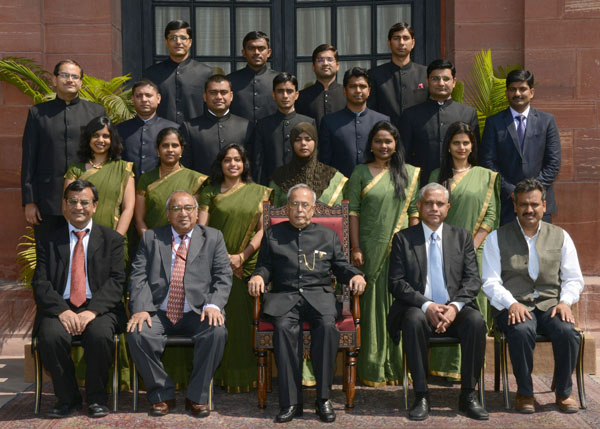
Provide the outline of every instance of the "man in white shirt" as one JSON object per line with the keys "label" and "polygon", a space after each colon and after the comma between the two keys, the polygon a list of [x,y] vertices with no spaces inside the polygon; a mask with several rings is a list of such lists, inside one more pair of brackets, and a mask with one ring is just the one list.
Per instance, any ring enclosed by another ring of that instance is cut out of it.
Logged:
{"label": "man in white shirt", "polygon": [[68,223],[38,243],[37,263],[32,285],[37,308],[33,331],[33,336],[38,338],[40,355],[44,366],[51,375],[57,402],[48,412],[46,416],[53,418],[69,417],[81,408],[82,400],[77,383],[74,365],[71,357],[72,339],[80,339],[84,349],[86,397],[89,417],[102,417],[108,414],[106,386],[109,368],[113,361],[114,347],[113,337],[125,324],[125,313],[121,301],[125,283],[123,237],[115,231],[94,223],[91,219],[97,208],[98,192],[92,183],[78,179],[65,188],[62,208],[64,216]]}
{"label": "man in white shirt", "polygon": [[531,376],[536,332],[541,332],[552,340],[555,361],[556,403],[562,412],[577,413],[577,404],[571,393],[572,389],[571,376],[576,365],[580,338],[575,328],[571,305],[577,302],[584,285],[575,247],[568,233],[561,228],[541,220],[546,209],[545,189],[542,183],[536,179],[525,179],[517,184],[514,190],[514,208],[518,218],[489,234],[484,247],[482,270],[483,290],[494,308],[499,311],[495,318],[496,325],[507,337],[512,365],[518,386],[515,409],[523,413],[531,413],[535,411]]}
{"label": "man in white shirt", "polygon": [[166,372],[160,358],[164,350],[167,335],[183,335],[192,337],[194,344],[194,354],[193,367],[186,396],[186,408],[196,417],[207,417],[210,413],[208,402],[210,382],[222,358],[227,338],[224,310],[232,285],[232,272],[226,246],[221,232],[213,228],[197,225],[198,204],[193,195],[183,191],[174,191],[167,200],[165,207],[170,224],[144,232],[131,270],[129,290],[131,317],[127,324],[127,340],[132,357],[145,384],[148,398],[152,405],[150,414],[154,416],[166,416],[175,406],[175,384]]}
{"label": "man in white shirt", "polygon": [[407,365],[412,375],[415,400],[407,416],[412,420],[423,420],[427,418],[430,405],[427,383],[428,365],[428,339],[435,335],[459,337],[461,345],[461,390],[458,409],[472,419],[487,420],[489,415],[476,398],[475,389],[483,364],[485,351],[485,324],[481,314],[476,307],[475,299],[481,287],[472,235],[463,228],[443,223],[450,207],[448,190],[438,183],[430,183],[420,190],[417,204],[421,223],[402,230],[394,235],[390,257],[388,287],[395,300],[388,314],[387,327],[394,342],[399,343],[401,337],[407,356]]}

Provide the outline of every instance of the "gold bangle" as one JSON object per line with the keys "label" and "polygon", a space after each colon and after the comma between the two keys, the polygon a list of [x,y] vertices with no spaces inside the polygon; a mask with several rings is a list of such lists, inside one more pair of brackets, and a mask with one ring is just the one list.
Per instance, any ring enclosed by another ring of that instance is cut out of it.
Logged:
{"label": "gold bangle", "polygon": [[242,265],[245,261],[245,259],[242,251],[239,255],[241,259],[241,260]]}

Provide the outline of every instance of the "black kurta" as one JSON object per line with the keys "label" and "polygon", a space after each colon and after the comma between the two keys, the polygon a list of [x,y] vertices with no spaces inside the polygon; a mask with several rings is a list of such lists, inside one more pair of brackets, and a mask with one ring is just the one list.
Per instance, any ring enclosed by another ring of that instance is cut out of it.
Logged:
{"label": "black kurta", "polygon": [[347,284],[356,274],[363,274],[357,268],[347,262],[337,233],[328,227],[312,223],[300,230],[287,222],[282,222],[266,230],[261,245],[258,261],[253,275],[260,275],[266,283],[272,281],[273,287],[269,293],[265,294],[263,312],[271,316],[278,316],[286,313],[297,303],[301,295],[313,307],[322,314],[336,315],[334,290],[331,284],[331,270],[340,282]]}
{"label": "black kurta", "polygon": [[159,116],[175,122],[179,124],[203,114],[204,103],[203,99],[204,87],[207,80],[213,73],[212,68],[190,57],[179,64],[169,59],[149,67],[144,71],[143,76],[151,80],[158,85],[161,95],[161,101],[156,111]]}
{"label": "black kurta", "polygon": [[228,113],[222,117],[218,117],[207,111],[204,115],[182,123],[180,130],[187,143],[181,160],[184,166],[207,175],[210,175],[210,166],[221,148],[231,143],[237,143],[250,151],[251,139],[253,131],[253,126],[247,119]]}
{"label": "black kurta", "polygon": [[346,177],[350,177],[356,165],[365,162],[369,144],[367,140],[370,131],[374,124],[382,120],[389,121],[389,117],[367,108],[358,115],[349,109],[345,108],[339,111],[324,117],[319,132],[319,149],[318,156],[320,161],[337,169]]}
{"label": "black kurta", "polygon": [[318,80],[316,83],[300,91],[300,95],[295,105],[296,112],[316,119],[317,127],[320,127],[321,120],[327,114],[333,113],[343,109],[346,105],[346,98],[343,91],[343,86],[336,82],[331,83],[327,91]]}
{"label": "black kurta", "polygon": [[392,123],[398,127],[400,122],[400,118],[404,110],[408,108],[426,101],[428,95],[427,86],[427,70],[426,66],[410,62],[406,66],[400,67],[390,61],[389,63],[385,63],[370,70],[371,90],[368,105],[371,109],[390,116]]}
{"label": "black kurta", "polygon": [[421,168],[420,183],[424,184],[428,183],[430,173],[435,169],[440,167],[441,159],[441,150],[447,129],[453,122],[460,121],[467,123],[472,127],[479,143],[479,132],[477,112],[474,108],[454,101],[450,99],[441,104],[434,100],[428,98],[425,102],[407,109],[402,116],[400,126],[401,137],[406,150],[406,162]]}
{"label": "black kurta", "polygon": [[122,155],[122,160],[133,162],[135,166],[135,176],[136,184],[141,175],[150,171],[158,166],[158,159],[156,147],[156,139],[159,132],[165,128],[172,127],[179,128],[178,124],[172,121],[162,118],[156,114],[145,122],[138,116],[117,125],[117,130],[122,139],[124,148]]}
{"label": "black kurta", "polygon": [[22,141],[22,159],[21,172],[22,204],[36,203],[42,215],[62,216],[62,199],[64,180],[64,175],[71,164],[80,160],[77,155],[79,147],[82,128],[86,126],[91,119],[106,114],[105,109],[100,105],[76,98],[67,105],[63,100],[57,97],[53,100],[35,105],[30,107]]}
{"label": "black kurta", "polygon": [[256,181],[263,185],[267,185],[272,174],[275,169],[292,161],[292,146],[290,143],[290,132],[293,127],[299,123],[306,122],[316,125],[314,119],[294,112],[285,115],[278,110],[276,113],[258,121],[255,132],[253,151],[253,175]]}
{"label": "black kurta", "polygon": [[273,80],[280,72],[275,71],[265,66],[257,72],[248,66],[232,73],[227,76],[231,82],[232,89],[234,97],[230,108],[232,113],[247,119],[254,124],[259,120],[276,112],[277,107],[272,97],[273,87]]}

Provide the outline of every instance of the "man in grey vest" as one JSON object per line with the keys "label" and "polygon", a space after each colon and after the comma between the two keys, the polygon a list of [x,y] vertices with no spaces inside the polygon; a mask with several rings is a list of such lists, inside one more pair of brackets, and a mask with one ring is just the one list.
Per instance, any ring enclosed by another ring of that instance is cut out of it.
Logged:
{"label": "man in grey vest", "polygon": [[536,331],[551,338],[555,362],[556,403],[561,412],[577,413],[577,404],[571,393],[572,389],[571,377],[576,365],[580,338],[575,328],[571,305],[577,302],[584,285],[575,247],[568,233],[559,227],[541,220],[546,208],[546,190],[540,181],[530,178],[517,183],[513,193],[514,208],[518,218],[489,234],[484,247],[482,270],[483,290],[496,311],[495,324],[507,336],[511,360],[518,387],[515,408],[522,413],[534,413],[533,385],[531,375]]}

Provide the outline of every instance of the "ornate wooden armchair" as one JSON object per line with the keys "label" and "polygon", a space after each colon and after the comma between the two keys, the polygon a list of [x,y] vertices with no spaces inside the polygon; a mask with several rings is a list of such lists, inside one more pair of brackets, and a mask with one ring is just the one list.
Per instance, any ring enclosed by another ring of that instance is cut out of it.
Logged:
{"label": "ornate wooden armchair", "polygon": [[[344,350],[344,362],[343,387],[346,394],[346,408],[354,408],[354,403],[356,379],[356,359],[360,346],[360,314],[359,297],[351,294],[347,285],[343,285],[343,293],[336,298],[342,302],[342,316],[336,321],[336,325],[340,332],[340,338],[339,349]],[[258,357],[257,378],[257,384],[258,404],[259,408],[265,408],[267,388],[271,392],[273,336],[273,324],[260,319],[260,310],[261,302],[259,297],[255,297],[255,301],[253,313],[253,346]],[[349,236],[349,220],[348,201],[343,201],[341,205],[333,207],[317,202],[312,222],[326,226],[337,232],[340,238],[347,260],[349,260],[350,249]],[[263,202],[263,225],[265,229],[274,224],[288,220],[286,207],[274,208],[269,202]],[[308,357],[311,341],[311,337],[308,323],[303,324],[303,341],[304,355]],[[332,285],[335,289],[335,280]]]}

